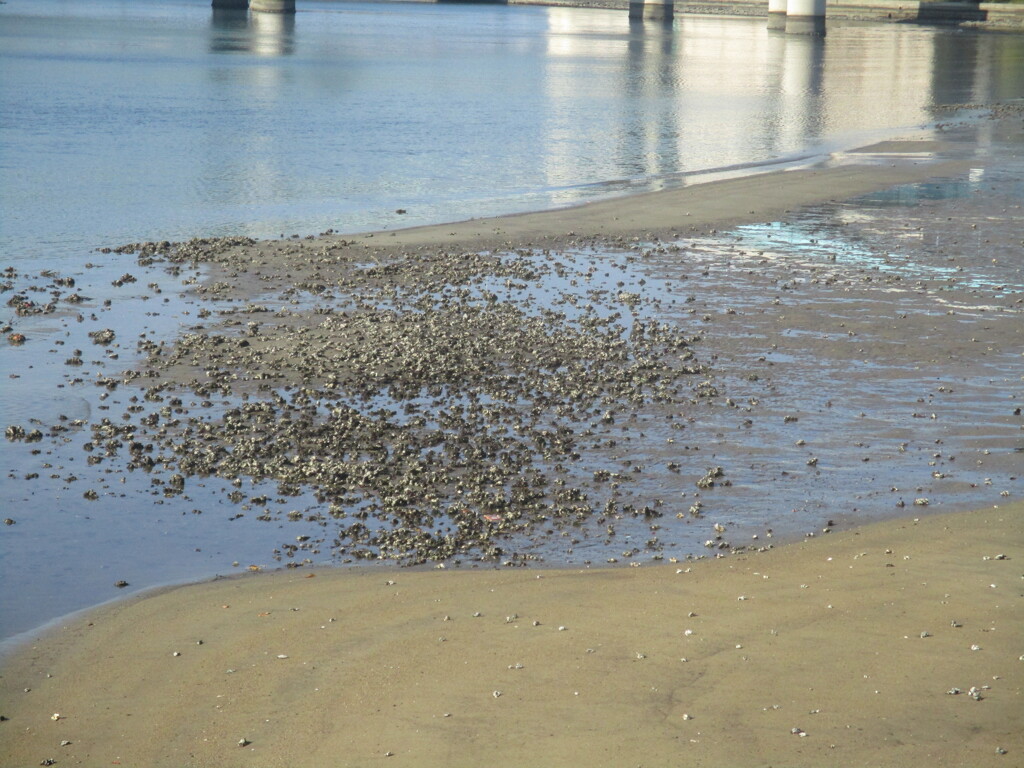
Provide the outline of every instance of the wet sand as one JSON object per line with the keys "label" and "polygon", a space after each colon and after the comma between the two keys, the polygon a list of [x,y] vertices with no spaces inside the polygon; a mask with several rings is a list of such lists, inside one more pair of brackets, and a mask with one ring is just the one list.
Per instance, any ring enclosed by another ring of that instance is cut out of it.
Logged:
{"label": "wet sand", "polygon": [[872,525],[765,552],[697,563],[608,570],[445,572],[276,572],[188,586],[104,608],[22,651],[3,671],[4,764],[30,766],[52,758],[60,765],[216,766],[523,765],[743,765],[1004,766],[1017,764],[1024,751],[1020,722],[1024,668],[1019,562],[1024,561],[1020,503],[1002,508]]}
{"label": "wet sand", "polygon": [[[696,185],[590,203],[576,208],[546,211],[489,219],[483,219],[344,238],[355,243],[382,249],[447,247],[479,250],[514,247],[548,247],[583,238],[666,239],[712,228],[723,229],[736,223],[769,220],[804,205],[848,198],[896,185],[955,173],[969,167],[969,160],[919,160],[912,157],[901,162],[877,163],[871,168],[862,164],[831,168],[813,168],[724,179]],[[917,152],[917,141],[899,142],[903,154]],[[933,142],[923,142],[926,152],[934,150]],[[884,152],[892,146],[887,143],[878,147]],[[871,146],[860,151],[871,154]]]}
{"label": "wet sand", "polygon": [[[571,764],[820,765],[1008,765],[1020,760],[1024,743],[1019,731],[1024,673],[1019,565],[1024,555],[1023,505],[1009,498],[1006,505],[974,512],[906,518],[815,537],[798,544],[701,562],[662,563],[610,570],[346,571],[315,569],[253,574],[178,588],[108,606],[39,637],[5,660],[0,684],[2,753],[6,764],[195,766]],[[875,153],[910,153],[879,162],[734,179],[565,210],[342,238],[369,251],[554,247],[584,240],[653,240],[775,218],[803,206],[963,171],[976,160],[917,161],[913,145],[887,145]],[[1019,340],[1020,329],[1005,321],[985,340],[994,348]],[[801,317],[799,306],[789,324],[813,326],[822,316]]]}

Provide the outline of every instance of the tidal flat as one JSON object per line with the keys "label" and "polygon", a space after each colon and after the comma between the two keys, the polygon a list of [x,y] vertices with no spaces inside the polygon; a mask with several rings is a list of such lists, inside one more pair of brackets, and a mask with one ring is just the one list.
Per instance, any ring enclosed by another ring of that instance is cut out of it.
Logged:
{"label": "tidal flat", "polygon": [[[130,590],[248,569],[365,563],[457,567],[633,565],[719,556],[915,511],[971,509],[1020,497],[1022,446],[1020,403],[1021,329],[1020,174],[1011,161],[982,165],[953,134],[942,142],[911,137],[834,158],[830,167],[734,179],[558,211],[382,233],[257,241],[242,237],[132,244],[106,249],[78,276],[8,270],[4,282],[15,317],[4,334],[18,334],[6,411],[9,504],[5,569],[25,585],[3,598],[7,636]],[[1019,127],[1004,107],[996,124],[1011,147]],[[841,194],[822,201],[823,187]],[[56,564],[41,573],[39,557]]]}

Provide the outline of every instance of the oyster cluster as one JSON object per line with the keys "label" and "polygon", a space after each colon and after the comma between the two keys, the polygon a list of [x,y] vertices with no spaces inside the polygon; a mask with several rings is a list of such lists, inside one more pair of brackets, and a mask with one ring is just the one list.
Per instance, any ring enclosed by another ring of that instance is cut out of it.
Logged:
{"label": "oyster cluster", "polygon": [[128,458],[129,468],[150,471],[166,496],[185,493],[193,477],[217,476],[233,483],[232,500],[271,515],[266,493],[246,494],[245,481],[274,481],[281,496],[313,493],[319,504],[312,513],[292,513],[321,524],[323,537],[303,537],[277,553],[289,557],[326,546],[350,559],[394,559],[411,564],[465,557],[520,562],[526,556],[506,550],[511,542],[527,542],[534,533],[563,531],[623,514],[658,516],[650,506],[639,510],[618,497],[620,484],[630,481],[610,455],[613,430],[623,430],[644,408],[676,413],[709,387],[682,328],[658,322],[646,309],[643,294],[614,287],[616,264],[570,254],[523,250],[491,254],[373,249],[347,241],[258,243],[238,238],[124,246],[146,265],[160,262],[174,274],[198,265],[208,273],[193,289],[203,303],[197,323],[170,344],[141,337],[142,367],[123,378],[141,390],[120,424],[108,418],[94,424],[91,445]]}

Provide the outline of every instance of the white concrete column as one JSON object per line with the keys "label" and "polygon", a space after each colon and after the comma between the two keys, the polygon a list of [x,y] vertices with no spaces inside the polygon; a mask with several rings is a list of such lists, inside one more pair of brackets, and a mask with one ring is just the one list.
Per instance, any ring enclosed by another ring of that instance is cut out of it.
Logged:
{"label": "white concrete column", "polygon": [[771,29],[781,29],[785,27],[788,0],[769,0],[768,7],[768,27]]}
{"label": "white concrete column", "polygon": [[786,25],[786,32],[802,34],[825,34],[826,0],[787,0],[786,7],[787,20]]}
{"label": "white concrete column", "polygon": [[250,0],[250,10],[254,11],[274,13],[296,13],[295,0]]}
{"label": "white concrete column", "polygon": [[785,0],[786,12],[788,16],[805,17],[824,17],[826,12],[826,4],[825,0]]}

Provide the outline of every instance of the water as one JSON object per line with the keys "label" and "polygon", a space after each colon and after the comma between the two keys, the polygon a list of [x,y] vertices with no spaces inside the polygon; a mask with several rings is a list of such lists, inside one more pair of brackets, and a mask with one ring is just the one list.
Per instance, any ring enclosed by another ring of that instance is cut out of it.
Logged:
{"label": "water", "polygon": [[[1020,97],[1024,38],[894,25],[835,25],[825,40],[768,32],[763,20],[680,16],[672,29],[629,23],[624,12],[523,7],[303,2],[295,18],[212,12],[206,2],[12,1],[0,7],[0,255],[24,277],[52,268],[73,276],[91,298],[79,311],[98,321],[78,323],[75,311],[16,321],[32,344],[0,347],[0,423],[117,417],[131,393],[75,384],[130,367],[134,336],[170,339],[196,308],[180,300],[183,278],[143,274],[130,260],[95,253],[95,247],[131,241],[225,234],[270,235],[388,228],[561,205],[789,164],[818,162],[828,152],[923,130],[950,116],[941,105]],[[317,528],[303,523],[258,523],[224,500],[227,484],[214,479],[191,485],[188,498],[165,498],[142,476],[87,464],[81,432],[70,431],[65,440],[0,444],[3,514],[18,520],[2,530],[0,637],[114,596],[113,581],[125,578],[133,589],[232,571],[234,562],[267,564],[274,547]],[[706,448],[693,464],[725,463],[737,482],[708,506],[742,531],[800,530],[835,510],[835,498],[858,499],[836,515],[877,515],[892,502],[883,491],[862,492],[863,477],[835,469],[805,487],[778,481],[779,461],[804,468],[807,451],[777,448],[777,430],[760,424],[738,440],[733,409],[709,407],[689,433]],[[822,239],[843,256],[832,266],[851,275],[870,269],[936,281],[948,277],[947,266],[872,247],[837,231],[822,235],[812,215],[805,222],[742,228],[724,238],[689,244],[692,264],[704,264],[701,312],[764,311],[771,297],[722,278],[742,258],[760,264],[768,243],[785,245],[774,257],[785,280],[820,261]],[[957,382],[967,448],[1012,449],[1017,433],[987,404],[1013,375],[1015,357],[993,355],[989,367]],[[894,383],[836,409],[839,417],[802,417],[803,434],[818,439],[844,423],[842,435],[876,435],[914,403],[916,382]],[[650,259],[615,277],[682,307],[676,263]],[[813,357],[796,348],[772,352],[771,363],[797,366],[803,382],[774,407],[780,412],[814,396],[823,375]],[[552,563],[603,559],[647,535],[642,526],[609,545],[590,534],[570,553],[541,549]],[[919,185],[865,201],[870,206],[906,205],[975,189],[968,178],[937,188]],[[884,456],[890,473],[930,477],[924,439],[904,457]],[[1021,286],[1020,273],[977,263],[967,287]],[[670,555],[698,551],[707,530],[666,532]],[[117,331],[118,360],[85,336],[99,324]],[[894,403],[868,427],[859,415],[880,394]],[[817,446],[824,467],[840,467],[846,445]],[[737,392],[750,359],[718,367]],[[1010,484],[1011,470],[987,467],[996,494]],[[661,462],[665,449],[635,445],[635,460]],[[317,506],[309,494],[289,499],[279,512]],[[110,287],[126,269],[140,275],[140,283]],[[637,491],[660,495],[665,472]],[[80,369],[63,364],[77,347],[85,351]],[[580,254],[602,265],[623,255]],[[86,488],[100,490],[100,502],[83,501]],[[1021,174],[1015,165],[1009,183],[1019,192]],[[746,474],[732,469],[741,459],[752,462]],[[682,308],[665,317],[689,323]]]}
{"label": "water", "polygon": [[555,206],[681,181],[704,171],[804,158],[935,121],[936,105],[1019,96],[1024,44],[1020,37],[891,25],[836,26],[825,39],[768,32],[763,20],[682,16],[669,31],[657,25],[631,24],[622,12],[530,7],[304,2],[295,17],[212,11],[207,0],[119,1],[22,0],[0,6],[0,211],[0,251],[7,260],[81,261],[88,248],[142,239],[182,239],[198,234],[248,233],[255,236],[384,228]]}

